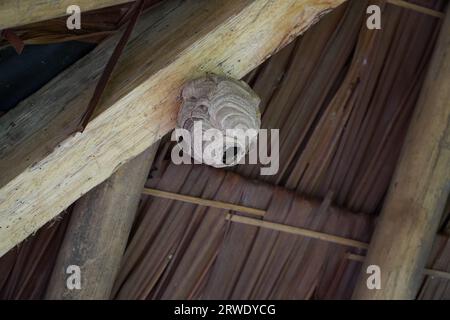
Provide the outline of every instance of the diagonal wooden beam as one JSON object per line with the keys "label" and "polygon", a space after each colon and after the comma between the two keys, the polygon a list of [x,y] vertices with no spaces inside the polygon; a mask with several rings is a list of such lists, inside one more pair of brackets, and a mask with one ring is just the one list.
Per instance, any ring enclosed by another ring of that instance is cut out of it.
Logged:
{"label": "diagonal wooden beam", "polygon": [[125,3],[132,1],[133,0],[75,0],[47,0],[36,2],[36,0],[2,0],[0,3],[0,30],[28,24],[40,21],[47,20],[67,15],[66,10],[71,5],[78,5],[82,12],[93,10]]}
{"label": "diagonal wooden beam", "polygon": [[57,77],[47,85],[0,119],[0,250],[0,256],[30,235],[85,193],[106,179],[121,165],[146,149],[155,141],[174,127],[179,103],[177,99],[182,85],[188,80],[208,72],[226,74],[239,79],[317,21],[323,14],[345,0],[285,0],[281,1],[261,0],[193,0],[189,1],[169,0],[142,16],[121,58],[98,106],[99,112],[82,133],[73,133],[87,105],[98,77],[117,40],[118,35],[102,43],[96,50]]}

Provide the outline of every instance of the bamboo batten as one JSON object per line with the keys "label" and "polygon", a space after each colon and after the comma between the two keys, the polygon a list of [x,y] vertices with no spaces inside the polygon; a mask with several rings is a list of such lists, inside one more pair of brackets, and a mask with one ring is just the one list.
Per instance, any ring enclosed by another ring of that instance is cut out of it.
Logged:
{"label": "bamboo batten", "polygon": [[184,202],[206,206],[212,207],[214,208],[231,210],[245,213],[261,217],[265,215],[266,211],[264,210],[242,206],[230,203],[228,203],[195,197],[187,195],[183,195],[171,192],[164,191],[151,188],[145,188],[142,193],[148,195],[174,200],[182,201]]}
{"label": "bamboo batten", "polygon": [[[321,232],[314,231],[302,228],[285,225],[262,220],[228,213],[224,219],[234,222],[267,229],[277,231],[288,233],[333,243],[347,246],[359,249],[368,249],[369,244],[351,239],[337,236]],[[228,203],[173,193],[149,188],[145,188],[142,194],[150,195],[159,198],[169,199],[194,204],[244,213],[262,217],[267,213],[266,211]],[[425,269],[423,275],[445,279],[450,279],[450,273],[431,269]],[[360,262],[364,262],[364,256],[348,253],[347,259]]]}

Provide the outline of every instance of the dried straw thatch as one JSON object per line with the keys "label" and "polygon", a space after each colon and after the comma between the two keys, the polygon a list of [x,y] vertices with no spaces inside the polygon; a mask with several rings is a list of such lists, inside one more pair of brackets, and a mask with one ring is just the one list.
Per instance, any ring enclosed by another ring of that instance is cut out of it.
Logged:
{"label": "dried straw thatch", "polygon": [[[248,75],[246,79],[262,98],[262,128],[280,128],[280,170],[276,176],[260,177],[258,166],[243,165],[234,168],[232,172],[201,166],[174,166],[167,161],[170,143],[163,144],[146,186],[163,190],[234,203],[266,210],[263,220],[311,229],[364,242],[368,242],[394,170],[413,109],[416,103],[439,29],[439,20],[429,16],[392,6],[385,7],[383,32],[368,31],[364,19],[368,1],[354,0],[336,10],[300,38]],[[261,299],[277,298],[296,299],[347,298],[351,296],[360,267],[360,263],[346,259],[347,252],[365,254],[364,250],[300,236],[227,221],[224,217],[227,211],[143,195],[138,213],[113,293],[113,298],[166,299],[180,298]],[[32,238],[0,259],[0,298],[39,298],[43,297],[71,212],[62,215],[62,219],[41,230]],[[450,242],[447,235],[443,234],[437,238],[428,268],[450,271]],[[418,297],[422,299],[450,299],[448,280],[426,277]],[[444,1],[414,1],[440,11]]]}

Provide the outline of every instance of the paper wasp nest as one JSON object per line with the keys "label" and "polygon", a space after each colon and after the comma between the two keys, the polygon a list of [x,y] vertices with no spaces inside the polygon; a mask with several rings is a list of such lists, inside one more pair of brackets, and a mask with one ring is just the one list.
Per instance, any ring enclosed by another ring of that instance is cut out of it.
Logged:
{"label": "paper wasp nest", "polygon": [[[200,162],[216,167],[224,167],[236,165],[257,142],[257,131],[260,127],[261,123],[259,107],[260,99],[245,82],[222,76],[209,74],[205,76],[188,82],[182,89],[182,105],[178,115],[177,126],[190,131],[190,146],[185,140],[183,150],[189,150],[189,155]],[[206,141],[197,135],[199,131],[194,131],[194,123],[198,126],[201,121],[203,137],[207,129],[215,128],[222,134],[223,140],[222,145],[218,145],[217,141]],[[231,131],[226,129],[240,129],[246,132],[249,129],[253,129],[254,135],[243,137],[237,134],[240,130]],[[204,150],[213,150],[212,155],[205,154]],[[201,143],[194,143],[194,139],[201,139]]]}

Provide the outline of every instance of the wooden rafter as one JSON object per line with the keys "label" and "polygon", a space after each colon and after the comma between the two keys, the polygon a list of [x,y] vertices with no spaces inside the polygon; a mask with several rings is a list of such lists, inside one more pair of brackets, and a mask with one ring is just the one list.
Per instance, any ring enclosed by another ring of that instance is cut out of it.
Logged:
{"label": "wooden rafter", "polygon": [[[131,228],[133,224],[142,190],[160,143],[155,143],[146,151],[124,165],[108,179],[89,192],[75,204],[55,266],[52,273],[46,293],[47,299],[109,299],[115,278],[120,268]],[[67,275],[66,267],[75,263],[79,266],[83,274],[83,286],[78,290],[69,290],[65,284]]]}

